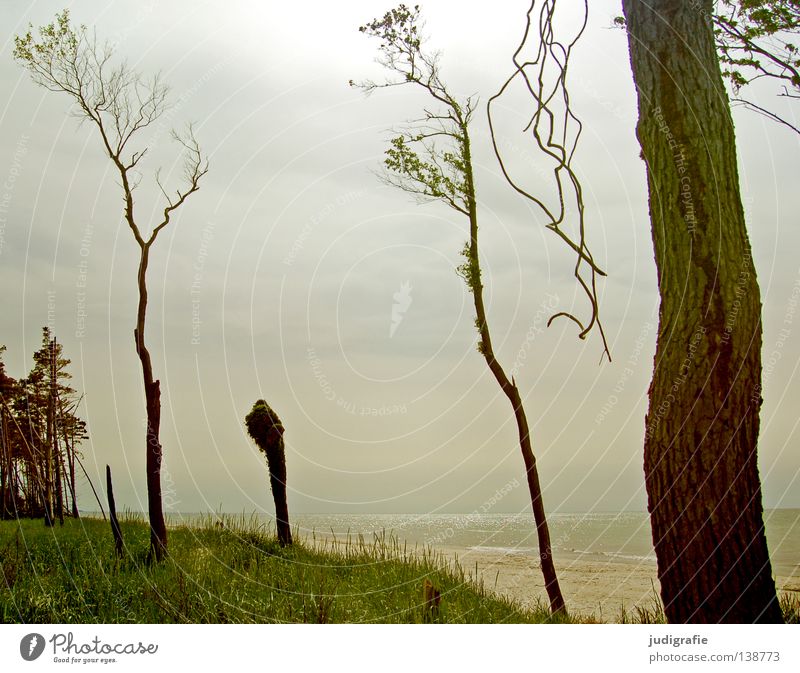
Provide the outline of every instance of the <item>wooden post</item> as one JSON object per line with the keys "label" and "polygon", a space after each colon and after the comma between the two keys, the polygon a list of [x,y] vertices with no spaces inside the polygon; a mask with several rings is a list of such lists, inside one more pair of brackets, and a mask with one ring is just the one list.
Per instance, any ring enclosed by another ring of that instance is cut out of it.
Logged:
{"label": "wooden post", "polygon": [[107,494],[109,508],[111,528],[115,544],[115,549],[117,556],[121,558],[124,553],[124,544],[117,517],[113,492],[111,468],[108,464],[106,468]]}

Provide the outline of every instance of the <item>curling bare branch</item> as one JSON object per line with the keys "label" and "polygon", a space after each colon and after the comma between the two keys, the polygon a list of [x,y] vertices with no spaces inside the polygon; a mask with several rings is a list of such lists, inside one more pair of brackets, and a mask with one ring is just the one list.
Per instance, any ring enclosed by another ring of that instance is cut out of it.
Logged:
{"label": "curling bare branch", "polygon": [[[550,318],[567,317],[580,327],[579,338],[584,339],[596,326],[603,344],[602,356],[612,360],[600,317],[597,290],[597,277],[606,275],[595,261],[586,241],[585,212],[582,186],[572,164],[582,131],[582,123],[572,109],[567,81],[570,59],[573,49],[585,30],[588,13],[588,1],[583,1],[583,20],[572,40],[562,42],[557,36],[554,24],[557,0],[543,0],[536,15],[537,1],[532,0],[526,15],[526,24],[523,36],[512,58],[513,72],[487,103],[487,112],[493,148],[504,176],[514,190],[538,207],[549,221],[546,225],[577,255],[573,273],[589,302],[591,315],[586,323],[570,313],[561,312]],[[532,112],[522,132],[532,138],[537,148],[552,164],[551,174],[555,185],[557,205],[550,205],[523,184],[523,180],[512,174],[500,148],[492,106],[518,82],[532,102]],[[567,201],[576,213],[577,238],[562,229],[568,212]],[[525,60],[521,55],[533,47],[534,56]]]}

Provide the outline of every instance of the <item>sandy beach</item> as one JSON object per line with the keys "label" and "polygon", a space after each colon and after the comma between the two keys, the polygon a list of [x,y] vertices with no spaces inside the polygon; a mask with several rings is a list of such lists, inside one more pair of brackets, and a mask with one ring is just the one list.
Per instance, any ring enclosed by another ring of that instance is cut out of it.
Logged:
{"label": "sandy beach", "polygon": [[[658,591],[655,562],[634,563],[612,560],[583,560],[556,556],[555,560],[561,586],[569,611],[588,617],[592,616],[599,621],[618,621],[623,606],[629,613],[637,606],[649,608],[653,607],[654,589]],[[477,563],[478,575],[487,588],[516,600],[531,608],[539,601],[547,605],[547,596],[538,562],[530,554],[510,553],[479,549],[458,550],[453,548],[441,550],[449,556],[457,557],[463,567],[473,572]]]}
{"label": "sandy beach", "polygon": [[[620,620],[623,608],[630,615],[637,607],[652,610],[659,587],[655,562],[650,560],[636,562],[615,559],[601,560],[595,557],[590,560],[556,555],[555,560],[560,583],[568,608],[572,613],[594,618],[598,621],[615,622]],[[473,573],[477,562],[478,574],[487,588],[512,598],[527,606],[534,606],[537,601],[548,602],[543,579],[537,562],[530,554],[512,553],[488,549],[462,549],[448,548],[442,550],[447,556],[456,557],[462,566]],[[800,592],[800,568],[790,575],[776,575],[776,583],[779,590]]]}

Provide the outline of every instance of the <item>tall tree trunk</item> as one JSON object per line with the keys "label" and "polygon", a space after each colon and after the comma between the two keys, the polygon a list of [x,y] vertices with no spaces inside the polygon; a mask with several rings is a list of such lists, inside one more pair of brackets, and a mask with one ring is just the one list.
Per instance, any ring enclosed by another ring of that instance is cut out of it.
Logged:
{"label": "tall tree trunk", "polygon": [[146,406],[147,427],[146,432],[146,464],[149,520],[151,532],[151,556],[157,561],[163,560],[167,552],[167,531],[163,511],[161,484],[162,449],[159,438],[160,428],[160,384],[158,380],[154,380],[150,355],[145,345],[144,335],[148,294],[146,284],[146,274],[149,257],[149,244],[142,244],[138,277],[139,300],[137,314],[137,324],[134,334],[137,353],[140,359],[142,369]]}
{"label": "tall tree trunk", "polygon": [[8,440],[8,427],[6,423],[6,410],[4,405],[0,409],[0,519],[10,518],[10,513],[8,505],[8,495],[11,484],[11,462],[6,456],[11,453],[11,445]]}
{"label": "tall tree trunk", "polygon": [[76,487],[75,454],[74,437],[70,438],[66,428],[64,428],[64,442],[67,458],[67,464],[69,472],[67,476],[71,498],[71,505],[72,517],[76,519],[79,518],[79,511],[77,506]]}
{"label": "tall tree trunk", "polygon": [[467,281],[472,291],[476,315],[476,323],[480,337],[479,349],[495,379],[512,406],[518,430],[520,448],[524,464],[536,529],[541,569],[552,613],[566,613],[566,605],[560,588],[554,563],[550,536],[535,457],[532,448],[529,427],[519,391],[514,380],[509,379],[494,354],[483,298],[483,287],[480,272],[476,191],[472,171],[470,142],[466,122],[460,126],[464,135],[464,152],[468,198],[470,229]]}
{"label": "tall tree trunk", "polygon": [[62,462],[58,439],[58,415],[57,364],[57,343],[55,337],[51,343],[50,375],[51,379],[50,392],[50,401],[52,417],[51,424],[52,435],[50,444],[52,451],[55,488],[55,504],[59,522],[63,527],[64,521],[64,504],[61,474],[62,470]]}
{"label": "tall tree trunk", "polygon": [[55,501],[56,513],[61,526],[64,522],[64,502],[62,482],[62,471],[61,458],[57,441],[57,435],[54,434],[54,469],[55,491]]}
{"label": "tall tree trunk", "polygon": [[44,476],[45,522],[46,526],[53,526],[53,520],[53,452],[54,430],[54,405],[52,391],[52,378],[48,398],[46,434],[44,447],[44,461],[43,472]]}
{"label": "tall tree trunk", "polygon": [[712,0],[692,4],[681,0],[623,0],[633,75],[638,93],[639,115],[637,133],[647,167],[652,232],[661,300],[654,374],[650,385],[644,456],[645,479],[661,588],[667,619],[672,623],[779,622],[781,618],[765,539],[756,451],[759,426],[761,363],[760,296],[740,198],[734,133],[727,96],[723,86],[711,28]]}
{"label": "tall tree trunk", "polygon": [[292,545],[292,538],[288,512],[286,479],[287,475],[283,439],[279,438],[276,446],[268,453],[268,466],[270,474],[270,483],[274,501],[276,514],[276,526],[279,543],[283,546]]}

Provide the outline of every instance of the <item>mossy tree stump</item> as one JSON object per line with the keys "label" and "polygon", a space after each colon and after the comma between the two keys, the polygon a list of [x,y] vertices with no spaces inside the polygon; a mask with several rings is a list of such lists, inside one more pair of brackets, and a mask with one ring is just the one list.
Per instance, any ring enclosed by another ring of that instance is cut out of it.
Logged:
{"label": "mossy tree stump", "polygon": [[292,544],[292,539],[288,516],[288,509],[286,485],[286,468],[284,442],[283,440],[284,428],[278,416],[262,398],[255,402],[250,412],[245,419],[248,432],[259,448],[266,455],[270,478],[270,483],[276,511],[276,524],[279,543],[283,546]]}

